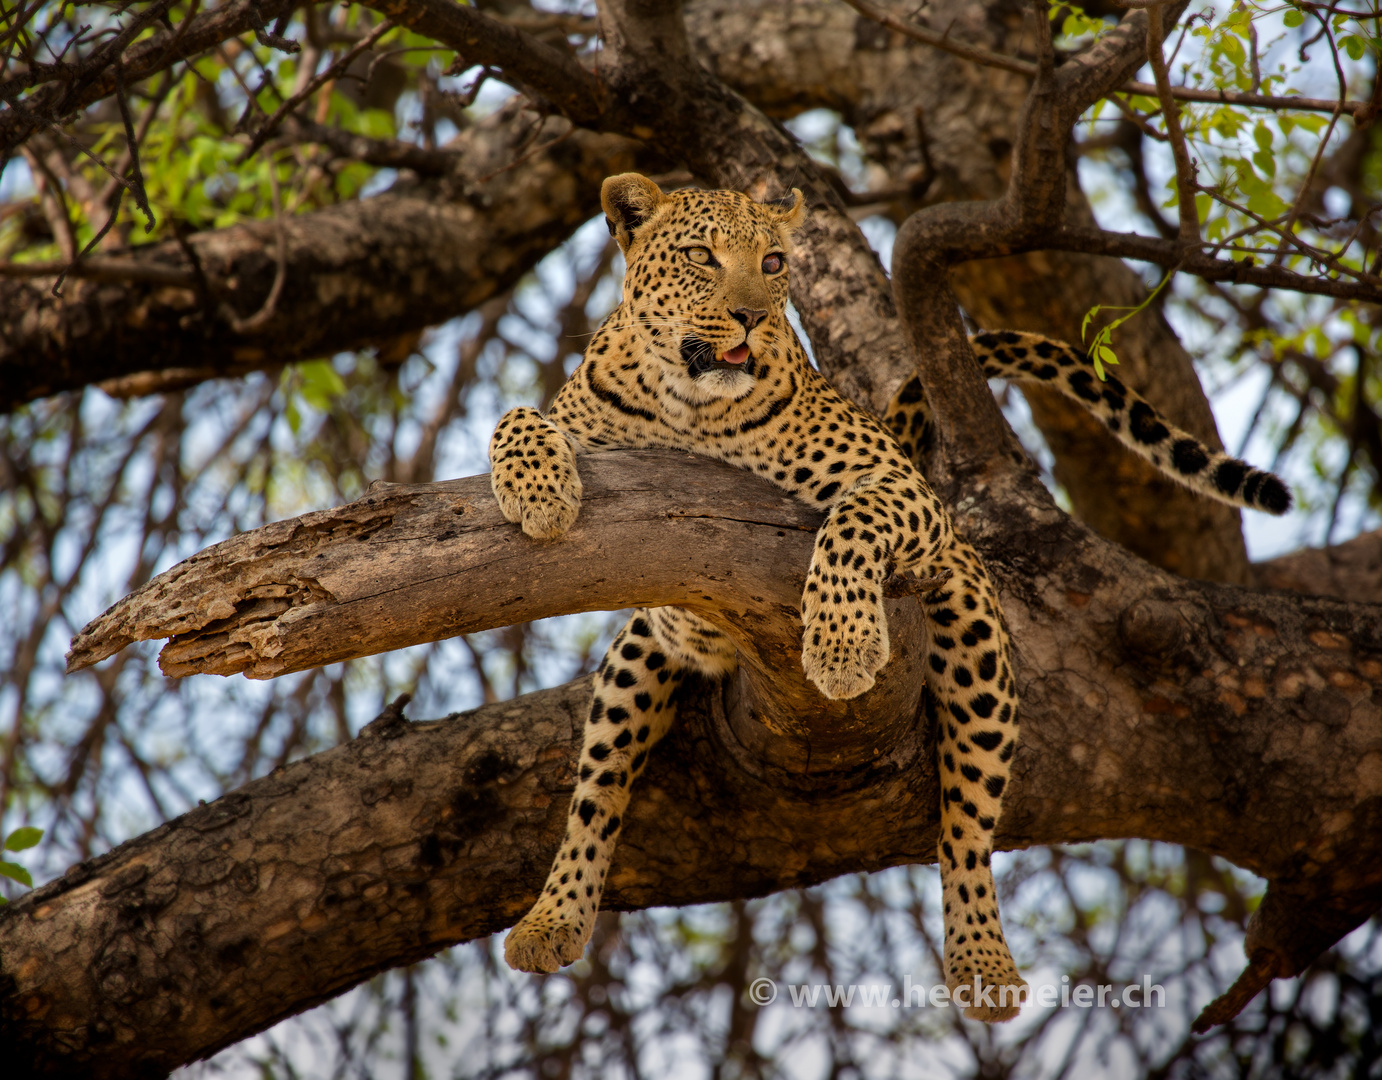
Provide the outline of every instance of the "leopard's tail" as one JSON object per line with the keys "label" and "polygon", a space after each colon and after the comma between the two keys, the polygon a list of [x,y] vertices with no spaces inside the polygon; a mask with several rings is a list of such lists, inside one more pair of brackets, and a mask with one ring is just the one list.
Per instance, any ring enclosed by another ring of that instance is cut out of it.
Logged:
{"label": "leopard's tail", "polygon": [[1110,372],[1104,381],[1098,379],[1092,362],[1081,350],[1038,334],[1003,331],[977,334],[969,342],[987,377],[1050,385],[1076,401],[1098,418],[1123,444],[1170,477],[1200,494],[1228,503],[1281,516],[1291,508],[1293,496],[1277,476],[1210,447],[1164,418],[1154,407]]}

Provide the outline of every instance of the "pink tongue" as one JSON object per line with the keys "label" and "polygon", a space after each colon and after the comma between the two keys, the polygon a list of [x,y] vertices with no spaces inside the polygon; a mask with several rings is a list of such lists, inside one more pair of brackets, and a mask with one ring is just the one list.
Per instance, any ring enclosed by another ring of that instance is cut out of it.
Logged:
{"label": "pink tongue", "polygon": [[746,343],[724,353],[722,360],[731,364],[743,364],[747,359],[750,351]]}

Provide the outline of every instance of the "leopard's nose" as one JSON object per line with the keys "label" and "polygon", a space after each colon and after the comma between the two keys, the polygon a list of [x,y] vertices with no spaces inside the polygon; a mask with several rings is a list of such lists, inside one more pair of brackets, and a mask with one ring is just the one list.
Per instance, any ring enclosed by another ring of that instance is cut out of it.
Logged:
{"label": "leopard's nose", "polygon": [[747,330],[751,330],[766,317],[768,311],[760,309],[750,309],[746,307],[740,307],[731,312],[732,317],[744,326]]}

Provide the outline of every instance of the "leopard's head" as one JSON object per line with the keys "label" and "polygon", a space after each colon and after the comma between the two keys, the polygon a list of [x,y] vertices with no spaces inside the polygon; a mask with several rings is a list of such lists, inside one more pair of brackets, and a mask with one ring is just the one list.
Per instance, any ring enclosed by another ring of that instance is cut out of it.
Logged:
{"label": "leopard's head", "polygon": [[647,177],[631,173],[607,178],[602,188],[602,201],[610,230],[626,257],[621,316],[652,339],[651,353],[671,369],[672,384],[685,399],[699,403],[746,396],[774,363],[786,361],[794,336],[785,314],[788,295],[788,259],[790,235],[804,218],[801,191],[778,203],[758,203],[737,192],[689,190],[664,193]]}

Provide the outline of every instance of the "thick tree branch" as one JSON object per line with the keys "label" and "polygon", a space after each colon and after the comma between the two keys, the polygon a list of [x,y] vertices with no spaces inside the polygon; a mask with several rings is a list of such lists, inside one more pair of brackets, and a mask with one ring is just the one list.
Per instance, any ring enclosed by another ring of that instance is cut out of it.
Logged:
{"label": "thick tree branch", "polygon": [[423,329],[463,312],[510,286],[598,210],[599,183],[609,174],[659,160],[621,137],[580,131],[510,169],[522,151],[525,124],[514,122],[515,105],[462,134],[450,149],[463,166],[438,188],[401,186],[398,191],[285,219],[286,280],[274,315],[258,333],[238,333],[226,325],[218,306],[223,303],[242,318],[260,309],[277,276],[277,232],[271,220],[188,236],[213,295],[204,298],[180,245],[170,240],[121,257],[92,259],[78,268],[85,280],[69,282],[62,297],[51,297],[48,277],[0,280],[0,411],[36,397],[98,381],[149,370],[188,369],[204,378],[237,374],[272,364],[364,347]]}
{"label": "thick tree branch", "polygon": [[[747,502],[720,469],[686,478],[676,469],[677,507],[668,508],[663,468],[684,463],[684,455],[647,451],[592,456],[581,463],[587,486],[581,519],[560,544],[527,539],[502,518],[485,476],[418,486],[379,484],[354,504],[240,534],[165,572],[94,620],[73,642],[69,671],[96,663],[136,640],[174,638],[159,657],[164,674],[177,677],[206,672],[264,678],[476,631],[570,612],[675,604],[725,625],[760,685],[763,721],[776,730],[797,730],[802,715],[845,716],[855,708],[824,702],[800,673],[798,601],[820,517],[775,488],[753,488],[756,501]],[[893,602],[894,638],[918,630],[914,603]],[[647,529],[670,527],[677,538],[668,548],[646,545]],[[919,673],[914,660],[900,665],[885,698]],[[617,561],[622,572],[590,578],[582,568]],[[908,700],[894,702],[896,711],[909,716],[917,704],[913,690]],[[803,575],[781,575],[778,568],[798,565]],[[727,567],[725,551],[737,552]]]}
{"label": "thick tree branch", "polygon": [[[96,1077],[158,1072],[212,1051],[390,967],[507,926],[527,905],[563,828],[586,689],[582,683],[480,710],[452,723],[410,725],[389,713],[352,744],[293,765],[76,869],[0,914],[0,1037],[39,1071]],[[998,841],[1005,847],[1133,835],[1195,845],[1268,877],[1272,886],[1248,945],[1258,964],[1286,974],[1375,909],[1382,896],[1382,624],[1378,607],[1187,582],[1146,565],[1051,508],[1011,490],[979,489],[961,523],[997,576],[1017,649],[1025,727]],[[606,897],[615,909],[741,897],[930,857],[939,812],[928,734],[896,696],[852,703],[848,717],[798,705],[799,730],[773,734],[758,719],[787,663],[764,675],[751,650],[737,680],[694,696],[637,794]],[[449,565],[391,594],[400,622],[429,607],[458,626],[508,623],[541,579],[566,592],[565,609],[586,606],[583,588],[627,600],[677,598],[711,609],[754,649],[780,639],[797,586],[811,548],[808,515],[766,484],[727,466],[673,454],[617,453],[583,461],[589,510],[568,541],[538,546],[517,533],[486,556],[465,535],[500,537],[479,497],[457,518],[456,484],[385,490],[374,497],[398,508],[393,521],[366,535],[356,530],[381,505],[363,502],[264,529],[247,539],[276,561],[277,594],[312,609],[304,582],[340,582],[347,535],[388,575],[381,551],[409,537],[448,545],[447,559],[467,558],[483,588],[459,611],[437,591]],[[603,582],[534,578],[532,560],[560,563],[562,546],[627,551],[634,532],[643,550],[704,552],[678,561],[601,560]],[[900,622],[885,683],[912,683],[917,627]],[[211,598],[276,596],[251,560],[241,583],[205,576]],[[511,544],[523,547],[523,571],[500,579]],[[423,536],[423,522],[439,513],[455,522],[435,537]],[[341,656],[341,642],[314,633],[324,660]],[[771,555],[725,561],[724,550],[752,552],[765,543]]]}

